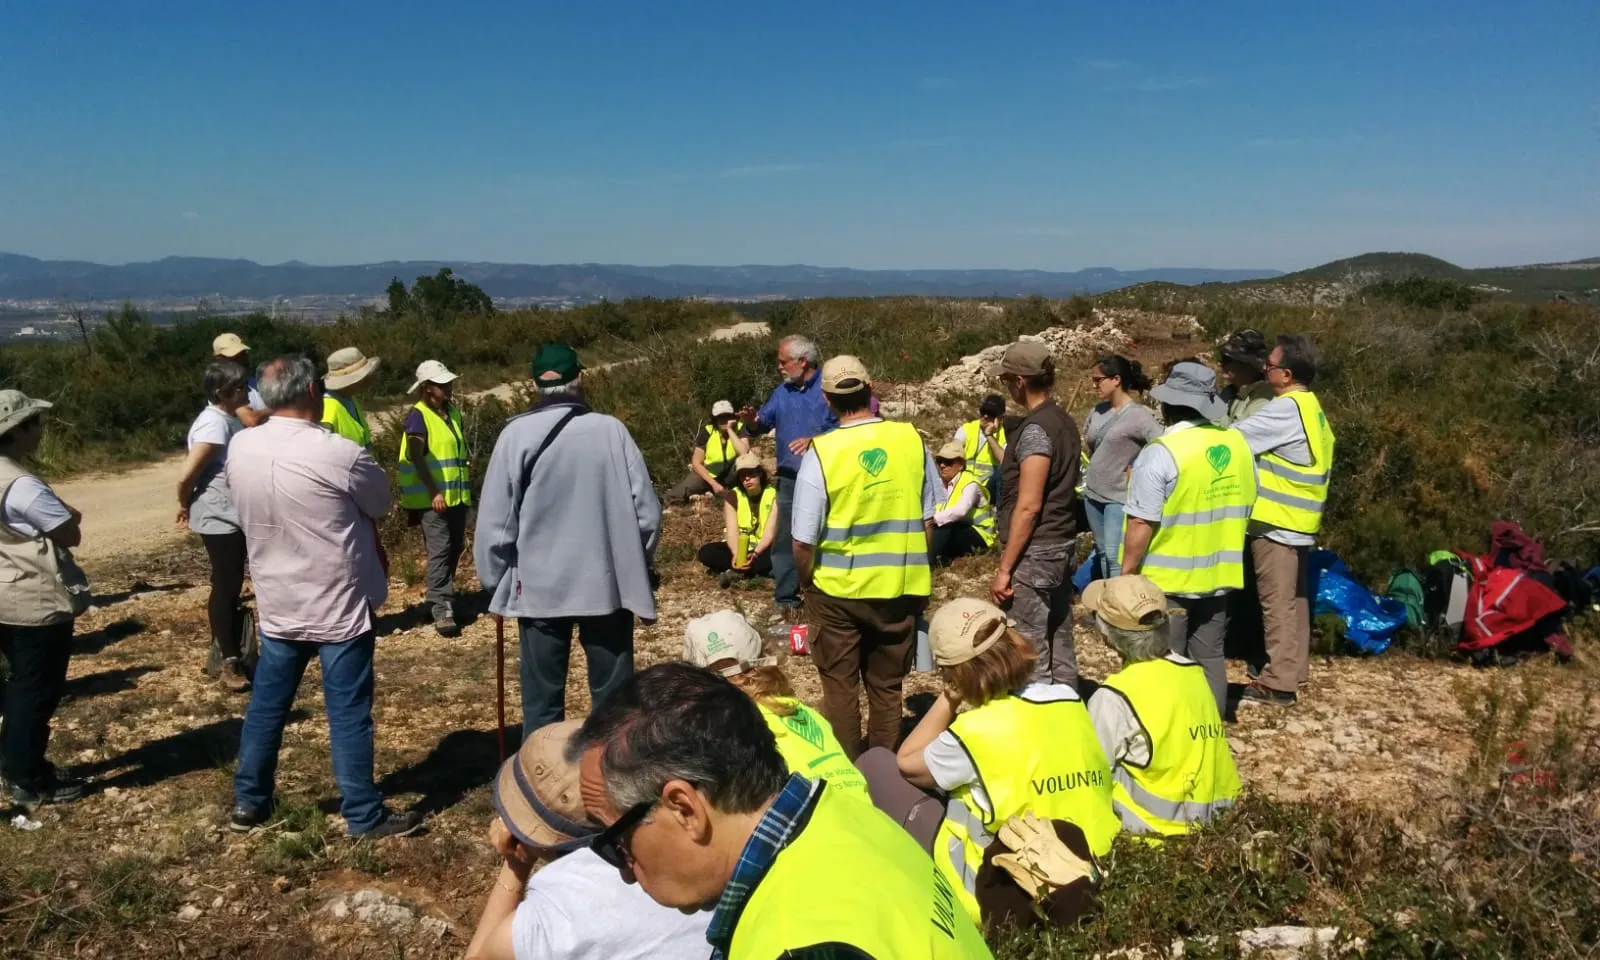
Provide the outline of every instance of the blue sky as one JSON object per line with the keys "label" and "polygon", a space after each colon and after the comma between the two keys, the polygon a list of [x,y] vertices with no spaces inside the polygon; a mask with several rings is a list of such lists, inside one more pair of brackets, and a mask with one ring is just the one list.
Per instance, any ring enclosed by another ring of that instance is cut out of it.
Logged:
{"label": "blue sky", "polygon": [[1600,3],[1571,2],[1144,3],[1140,4],[900,2],[716,3],[192,3],[187,0],[0,4],[0,251],[118,263],[177,254],[338,263],[401,259],[646,263],[808,263],[874,268],[1299,267],[1374,249],[1422,250],[1471,266],[1600,255]]}

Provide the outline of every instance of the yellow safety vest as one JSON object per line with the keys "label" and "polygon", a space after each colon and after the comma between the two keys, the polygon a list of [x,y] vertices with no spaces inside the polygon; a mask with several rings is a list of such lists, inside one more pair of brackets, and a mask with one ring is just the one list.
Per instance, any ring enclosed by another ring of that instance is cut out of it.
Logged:
{"label": "yellow safety vest", "polygon": [[752,512],[748,495],[742,486],[736,488],[735,497],[737,524],[745,543],[745,558],[753,555],[767,529],[776,500],[776,487],[769,485],[764,487],[760,496],[756,511]]}
{"label": "yellow safety vest", "polygon": [[773,698],[794,710],[789,716],[782,716],[761,702],[757,704],[790,771],[811,779],[824,779],[836,790],[853,794],[870,803],[870,797],[865,778],[844,752],[828,721],[815,711],[796,700],[788,698]]}
{"label": "yellow safety vest", "polygon": [[[982,433],[981,421],[976,419],[963,424],[964,456],[968,469],[972,470],[981,483],[987,483],[998,467],[991,450]],[[995,436],[996,443],[1004,449],[1007,443],[1005,430],[1003,426],[997,429]]]}
{"label": "yellow safety vest", "polygon": [[1011,694],[958,715],[950,729],[975,767],[988,804],[981,803],[970,784],[952,791],[933,849],[935,864],[957,891],[971,918],[981,923],[975,877],[1000,825],[1013,816],[1028,811],[1045,818],[1069,821],[1081,828],[1093,854],[1098,857],[1107,854],[1121,826],[1114,811],[1111,772],[1084,704],[1074,694],[1056,699],[1040,700]]}
{"label": "yellow safety vest", "polygon": [[1335,438],[1319,400],[1311,391],[1296,390],[1285,395],[1296,404],[1313,460],[1312,464],[1294,464],[1272,451],[1257,458],[1261,487],[1250,519],[1279,529],[1313,535],[1320,530],[1334,454]]}
{"label": "yellow safety vest", "polygon": [[[470,480],[460,410],[452,403],[448,409],[449,420],[444,419],[422,400],[415,407],[421,414],[427,429],[428,450],[426,463],[444,497],[447,506],[471,505]],[[401,439],[398,472],[402,509],[430,509],[431,497],[415,466],[410,460],[408,443]]]}
{"label": "yellow safety vest", "polygon": [[1115,807],[1124,827],[1133,834],[1168,836],[1182,835],[1231,806],[1241,790],[1241,783],[1212,691],[1200,664],[1180,664],[1164,658],[1132,664],[1105,679],[1102,684],[1125,698],[1150,742],[1150,761],[1141,768],[1124,762],[1113,771]]}
{"label": "yellow safety vest", "polygon": [[1164,505],[1159,527],[1149,545],[1140,571],[1167,594],[1205,596],[1224,590],[1244,587],[1244,548],[1251,508],[1257,494],[1252,459],[1246,440],[1235,430],[1201,424],[1152,440],[1167,449],[1177,465],[1178,479]]}
{"label": "yellow safety vest", "polygon": [[987,488],[974,474],[969,467],[960,473],[951,488],[949,495],[937,506],[940,511],[946,509],[951,502],[959,501],[965,487],[969,485],[977,486],[980,496],[980,502],[967,516],[968,520],[984,541],[987,546],[992,546],[996,539],[994,510]]}
{"label": "yellow safety vest", "polygon": [[891,599],[907,595],[926,596],[932,591],[922,499],[926,460],[922,440],[911,424],[900,422],[879,421],[845,425],[811,441],[821,464],[828,501],[825,529],[815,549],[814,586],[832,597],[850,599]]}
{"label": "yellow safety vest", "polygon": [[932,868],[927,855],[903,828],[867,802],[823,782],[802,830],[782,849],[745,904],[730,943],[728,960],[775,960],[790,951],[823,944],[846,944],[877,958],[914,958],[930,960],[982,960],[993,956],[973,922],[959,906],[946,878]]}
{"label": "yellow safety vest", "polygon": [[321,423],[335,433],[345,437],[370,451],[372,439],[364,410],[358,399],[351,397],[341,399],[330,393],[324,395]]}
{"label": "yellow safety vest", "polygon": [[702,439],[703,453],[703,466],[714,476],[720,476],[727,464],[731,463],[739,455],[731,440],[723,435],[713,424],[705,424],[702,429],[705,435]]}

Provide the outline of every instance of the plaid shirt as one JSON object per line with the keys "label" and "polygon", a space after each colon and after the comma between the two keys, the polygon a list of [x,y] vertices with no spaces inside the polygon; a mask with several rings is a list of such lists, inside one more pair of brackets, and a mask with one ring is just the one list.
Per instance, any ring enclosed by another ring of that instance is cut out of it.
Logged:
{"label": "plaid shirt", "polygon": [[[712,960],[726,960],[737,925],[745,905],[780,853],[798,834],[807,820],[823,787],[823,781],[812,781],[794,773],[779,793],[747,842],[718,902],[705,936],[713,947]],[[846,945],[821,944],[785,952],[781,960],[873,960],[857,948]]]}

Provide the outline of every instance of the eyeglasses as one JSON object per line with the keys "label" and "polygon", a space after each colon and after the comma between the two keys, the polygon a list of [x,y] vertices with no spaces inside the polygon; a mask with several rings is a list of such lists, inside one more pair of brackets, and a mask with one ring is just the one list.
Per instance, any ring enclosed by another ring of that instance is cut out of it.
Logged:
{"label": "eyeglasses", "polygon": [[629,868],[632,858],[627,846],[630,835],[656,805],[657,800],[649,800],[635,805],[590,841],[590,849],[605,862],[619,870]]}
{"label": "eyeglasses", "polygon": [[1117,379],[1117,377],[1107,376],[1091,376],[1091,381],[1094,386],[1098,386],[1102,382],[1112,379]]}

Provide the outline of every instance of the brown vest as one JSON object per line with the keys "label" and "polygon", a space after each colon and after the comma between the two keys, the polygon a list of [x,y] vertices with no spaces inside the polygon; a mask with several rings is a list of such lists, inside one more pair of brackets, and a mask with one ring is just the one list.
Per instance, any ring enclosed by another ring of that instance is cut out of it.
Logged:
{"label": "brown vest", "polygon": [[[21,626],[45,625],[73,619],[89,607],[90,585],[68,551],[42,535],[29,537],[9,527],[0,519],[0,623]],[[0,456],[0,506],[16,480],[30,474],[13,460]]]}
{"label": "brown vest", "polygon": [[1044,429],[1052,444],[1052,450],[1039,519],[1029,540],[1045,543],[1069,540],[1076,535],[1075,508],[1076,490],[1081,467],[1080,455],[1081,444],[1077,427],[1072,417],[1051,398],[1021,418],[1014,429],[1007,428],[1008,449],[1001,467],[1001,502],[998,523],[999,542],[1004,546],[1009,535],[1012,514],[1016,504],[1021,464],[1012,454],[1011,450],[1028,424],[1037,424]]}

